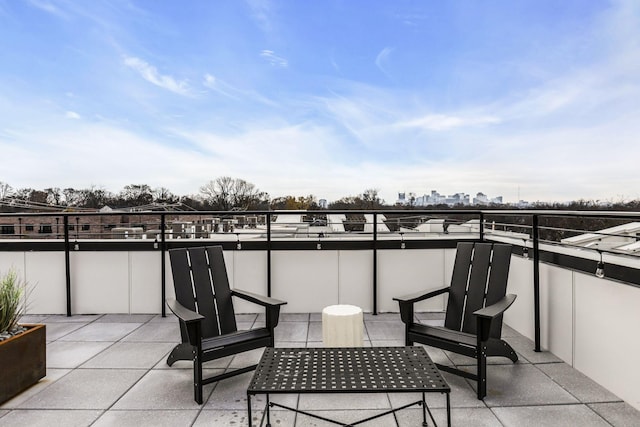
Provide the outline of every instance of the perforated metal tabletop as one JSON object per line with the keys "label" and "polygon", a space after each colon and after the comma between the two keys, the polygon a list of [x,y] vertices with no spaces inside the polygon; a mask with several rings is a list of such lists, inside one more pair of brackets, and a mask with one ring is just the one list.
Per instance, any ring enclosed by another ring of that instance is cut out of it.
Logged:
{"label": "perforated metal tabletop", "polygon": [[[424,399],[424,393],[429,392],[445,393],[447,401],[447,420],[450,424],[449,403],[449,386],[423,347],[414,346],[410,347],[368,347],[346,348],[266,348],[247,389],[250,410],[250,395],[267,394],[267,417],[269,406],[278,406],[298,412],[306,413],[296,409],[269,402],[268,395],[279,393],[374,393],[397,392],[423,392],[422,400],[388,412],[393,412],[415,404],[421,405],[431,415]],[[325,419],[337,424],[341,423]]]}
{"label": "perforated metal tabletop", "polygon": [[448,392],[450,388],[422,347],[372,347],[368,348],[266,348],[247,391],[253,393],[263,393],[346,392],[422,392]]}

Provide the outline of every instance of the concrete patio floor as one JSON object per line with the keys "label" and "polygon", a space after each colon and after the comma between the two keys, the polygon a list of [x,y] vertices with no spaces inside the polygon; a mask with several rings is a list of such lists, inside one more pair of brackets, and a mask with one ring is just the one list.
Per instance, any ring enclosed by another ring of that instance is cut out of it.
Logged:
{"label": "concrete patio floor", "polygon": [[[169,369],[165,362],[166,356],[178,340],[179,330],[176,318],[150,315],[96,315],[92,316],[28,316],[22,319],[26,323],[45,323],[47,327],[47,376],[36,385],[0,406],[0,426],[59,426],[232,426],[247,426],[246,391],[252,372],[204,386],[205,402],[200,406],[193,401],[191,363],[179,362]],[[518,352],[520,360],[516,365],[507,360],[490,360],[488,371],[488,396],[482,401],[477,400],[472,382],[443,372],[451,387],[452,424],[459,426],[640,426],[640,412],[549,353],[533,352],[533,343],[506,326],[502,335]],[[323,395],[279,395],[272,400],[348,423],[355,421],[418,399],[418,395],[389,394]],[[321,314],[282,314],[276,333],[276,347],[306,347],[322,346]],[[365,345],[382,346],[403,345],[403,327],[398,314],[366,315],[365,320]],[[421,426],[421,409],[415,407],[363,424],[367,426]],[[272,425],[277,426],[325,426],[334,425],[289,411],[272,410]],[[258,350],[205,364],[208,374],[257,362],[263,351]],[[473,360],[436,349],[426,348],[435,362],[473,368]],[[441,395],[427,395],[427,401],[439,425],[446,425],[445,398]],[[262,315],[244,314],[237,316],[239,329],[264,324]],[[258,424],[265,404],[262,396],[254,397],[254,425]],[[416,313],[423,322],[441,322],[442,313]]]}

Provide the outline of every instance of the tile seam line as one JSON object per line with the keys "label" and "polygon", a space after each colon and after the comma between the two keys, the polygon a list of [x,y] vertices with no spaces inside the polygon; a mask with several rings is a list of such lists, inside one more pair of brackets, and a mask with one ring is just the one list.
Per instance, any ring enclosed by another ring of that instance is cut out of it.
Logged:
{"label": "tile seam line", "polygon": [[[150,372],[152,371],[155,365],[150,368],[146,369],[144,373],[140,377],[111,403],[108,408],[104,409],[102,414],[93,421],[89,426],[94,425],[98,420],[112,409],[122,398]],[[128,334],[118,340],[113,342],[112,346],[118,342],[122,342],[123,339],[131,333],[144,325],[148,323],[153,319],[150,319],[142,323],[136,328]],[[134,369],[142,371],[144,369]],[[104,315],[99,317],[106,316]],[[106,348],[110,348],[110,346]]]}

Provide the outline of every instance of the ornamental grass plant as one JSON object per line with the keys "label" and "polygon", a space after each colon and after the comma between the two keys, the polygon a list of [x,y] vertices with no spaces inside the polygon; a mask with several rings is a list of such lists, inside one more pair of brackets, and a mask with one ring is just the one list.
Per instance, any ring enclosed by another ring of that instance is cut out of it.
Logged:
{"label": "ornamental grass plant", "polygon": [[23,283],[18,279],[18,275],[14,269],[11,269],[0,277],[0,334],[5,333],[9,333],[17,328],[17,322],[24,313],[26,308],[25,287]]}

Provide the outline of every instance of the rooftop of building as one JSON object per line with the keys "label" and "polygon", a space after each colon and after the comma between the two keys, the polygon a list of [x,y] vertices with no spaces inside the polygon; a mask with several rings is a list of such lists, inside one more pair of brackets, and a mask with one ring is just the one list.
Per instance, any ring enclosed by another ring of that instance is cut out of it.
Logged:
{"label": "rooftop of building", "polygon": [[[193,401],[191,363],[178,362],[171,368],[166,365],[165,359],[179,336],[178,321],[171,316],[143,315],[82,315],[78,316],[27,316],[24,321],[45,323],[47,328],[47,376],[36,385],[0,406],[0,424],[15,426],[48,426],[54,423],[66,426],[247,426],[246,389],[252,372],[204,386],[205,400],[202,406]],[[517,350],[519,361],[515,364],[496,359],[488,368],[489,384],[488,396],[482,401],[476,399],[473,383],[463,378],[443,373],[451,388],[452,422],[454,426],[623,426],[640,425],[640,412],[549,352],[534,352],[534,343],[505,325],[502,336]],[[414,397],[401,394],[309,395],[276,395],[272,400],[345,422],[351,422],[404,404]],[[276,347],[307,347],[322,346],[321,315],[317,313],[283,313],[276,331]],[[375,315],[365,314],[365,346],[403,346],[403,326],[397,313]],[[421,419],[421,409],[410,408],[363,425],[368,426],[415,426]],[[210,373],[255,363],[263,350],[257,350],[204,364]],[[289,411],[272,410],[272,424],[280,426],[330,425]],[[460,366],[473,365],[474,360],[429,347],[429,356],[438,363]],[[429,395],[426,400],[440,426],[446,424],[445,399],[440,395]],[[238,324],[247,327],[262,324],[263,316],[254,314],[237,315]],[[254,403],[254,426],[260,421],[265,402],[261,395],[251,399]],[[442,323],[442,313],[417,313],[416,318],[425,323]]]}

